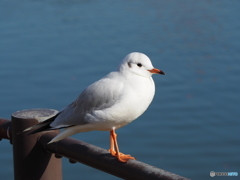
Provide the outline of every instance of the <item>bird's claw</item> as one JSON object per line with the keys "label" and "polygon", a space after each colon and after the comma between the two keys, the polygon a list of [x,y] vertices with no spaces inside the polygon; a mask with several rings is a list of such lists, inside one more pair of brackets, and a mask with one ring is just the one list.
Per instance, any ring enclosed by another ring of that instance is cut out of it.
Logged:
{"label": "bird's claw", "polygon": [[135,160],[137,158],[135,158],[130,155],[121,153],[120,151],[119,154],[115,153],[117,152],[111,149],[108,150],[112,156],[117,157],[119,161],[124,162],[126,162],[131,159]]}

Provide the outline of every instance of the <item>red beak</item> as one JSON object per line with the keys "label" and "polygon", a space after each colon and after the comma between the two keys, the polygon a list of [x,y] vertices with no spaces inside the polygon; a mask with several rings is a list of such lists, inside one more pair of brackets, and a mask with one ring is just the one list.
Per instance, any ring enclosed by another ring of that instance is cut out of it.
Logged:
{"label": "red beak", "polygon": [[161,70],[154,68],[151,70],[147,70],[150,72],[154,74],[160,74],[165,75],[165,73]]}

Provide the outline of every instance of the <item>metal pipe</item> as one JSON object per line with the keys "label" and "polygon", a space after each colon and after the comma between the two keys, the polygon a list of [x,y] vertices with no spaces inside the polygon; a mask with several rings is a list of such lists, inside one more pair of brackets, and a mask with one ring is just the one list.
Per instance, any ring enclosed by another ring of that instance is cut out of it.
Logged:
{"label": "metal pipe", "polygon": [[13,138],[12,137],[11,126],[11,121],[6,119],[0,118],[0,138],[9,139]]}
{"label": "metal pipe", "polygon": [[25,129],[39,122],[35,119],[47,118],[52,116],[55,111],[47,109],[34,109],[30,110],[25,110],[16,112],[12,114],[12,135],[13,145],[14,167],[14,174],[15,180],[46,180],[62,180],[62,170],[61,159],[57,159],[53,154],[49,152],[44,150],[37,142],[38,138],[44,133],[39,133],[31,135],[28,135],[29,132],[22,133]]}
{"label": "metal pipe", "polygon": [[67,138],[58,142],[50,144],[47,144],[52,138],[56,136],[56,133],[45,133],[39,138],[39,142],[42,146],[46,150],[68,158],[74,161],[76,161],[108,173],[119,177],[124,179],[153,180],[187,180],[187,178],[171,173],[153,166],[140,162],[136,160],[130,160],[126,163],[119,162],[117,159],[110,155],[108,151],[99,147],[87,143],[71,138]]}
{"label": "metal pipe", "polygon": [[[34,134],[29,136],[25,133],[20,133],[25,129],[37,123],[36,117],[43,116],[50,116],[52,110],[42,109],[44,110],[28,110],[16,112],[12,114],[13,130],[13,140],[14,162],[15,180],[24,179],[29,179],[33,180],[37,179],[44,180],[50,179],[57,180],[62,179],[61,168],[61,162],[59,158],[62,156],[69,158],[70,162],[79,162],[100,170],[124,179],[134,179],[143,180],[148,179],[155,180],[187,180],[187,178],[174,174],[150,165],[134,160],[130,160],[126,163],[119,162],[116,158],[112,157],[108,151],[99,147],[87,143],[71,138],[67,138],[58,142],[50,144],[46,144],[57,135],[56,131],[47,132]],[[7,138],[6,129],[11,126],[11,120],[0,119],[0,137]],[[55,157],[51,154],[51,153],[55,153]]]}

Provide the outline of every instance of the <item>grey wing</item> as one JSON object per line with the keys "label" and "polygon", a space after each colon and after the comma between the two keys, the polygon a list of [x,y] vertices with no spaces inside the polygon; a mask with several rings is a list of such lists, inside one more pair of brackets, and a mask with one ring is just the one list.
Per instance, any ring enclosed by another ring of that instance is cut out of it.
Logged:
{"label": "grey wing", "polygon": [[96,110],[103,110],[110,107],[116,103],[121,97],[123,93],[123,90],[124,84],[111,78],[106,77],[106,78],[101,79],[87,87],[79,96],[75,101],[65,108],[53,122],[50,126],[55,128],[70,127],[68,126],[88,124],[86,123],[88,123],[87,119],[85,119],[85,115],[91,113]]}

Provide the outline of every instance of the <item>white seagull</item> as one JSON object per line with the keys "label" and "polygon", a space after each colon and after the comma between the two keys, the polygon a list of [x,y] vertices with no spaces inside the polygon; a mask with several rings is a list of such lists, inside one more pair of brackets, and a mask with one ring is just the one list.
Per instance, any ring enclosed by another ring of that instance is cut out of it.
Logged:
{"label": "white seagull", "polygon": [[110,147],[109,152],[121,162],[126,162],[130,159],[135,159],[134,157],[119,152],[115,130],[128,124],[143,114],[150,104],[155,94],[155,85],[151,74],[165,74],[164,72],[158,69],[154,68],[149,58],[144,54],[137,52],[133,52],[126,56],[116,71],[111,72],[101,79],[88,86],[79,96],[77,99],[56,115],[25,130],[26,131],[36,129],[29,134],[32,134],[43,131],[66,128],[48,143],[52,143],[63,139],[74,134],[84,132],[95,130],[100,131],[110,131]]}

